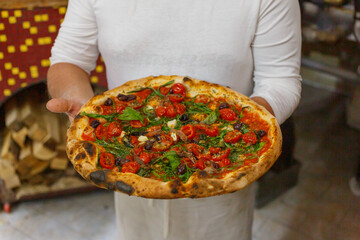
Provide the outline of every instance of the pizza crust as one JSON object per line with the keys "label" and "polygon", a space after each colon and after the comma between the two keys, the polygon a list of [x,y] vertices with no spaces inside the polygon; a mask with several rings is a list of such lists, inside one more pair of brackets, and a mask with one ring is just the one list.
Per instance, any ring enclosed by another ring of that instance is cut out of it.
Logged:
{"label": "pizza crust", "polygon": [[199,94],[211,94],[215,97],[222,97],[233,103],[250,107],[271,125],[267,135],[272,144],[268,150],[259,159],[258,163],[249,166],[243,167],[228,174],[222,179],[209,178],[207,172],[203,171],[195,172],[185,184],[178,180],[166,182],[143,177],[130,173],[121,173],[108,170],[98,170],[96,167],[97,158],[99,151],[96,143],[84,141],[80,137],[89,120],[86,116],[77,115],[71,125],[67,132],[67,153],[69,158],[77,172],[85,179],[102,188],[146,198],[164,199],[185,198],[200,198],[229,193],[240,190],[256,180],[269,170],[281,153],[282,137],[280,128],[275,118],[263,107],[259,105],[247,97],[228,88],[216,84],[198,80],[189,77],[173,76],[152,76],[142,79],[130,81],[116,88],[107,91],[90,99],[80,110],[79,112],[96,113],[92,106],[101,104],[110,96],[115,97],[120,93],[126,94],[127,92],[144,87],[150,86],[152,87],[161,85],[171,80],[184,84],[188,90],[187,94],[193,97]]}

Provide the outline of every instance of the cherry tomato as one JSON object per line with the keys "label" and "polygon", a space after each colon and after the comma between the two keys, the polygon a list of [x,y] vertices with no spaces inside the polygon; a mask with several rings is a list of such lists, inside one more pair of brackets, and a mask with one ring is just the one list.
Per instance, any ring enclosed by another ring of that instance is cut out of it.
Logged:
{"label": "cherry tomato", "polygon": [[179,83],[176,83],[171,87],[173,91],[173,93],[178,94],[184,94],[186,89],[185,90],[185,86],[183,84]]}
{"label": "cherry tomato", "polygon": [[218,161],[218,163],[220,167],[224,167],[230,165],[231,163],[231,161],[227,158],[222,159],[219,163]]}
{"label": "cherry tomato", "polygon": [[215,137],[219,135],[219,130],[217,125],[210,127],[208,126],[205,130],[205,132],[208,136]]}
{"label": "cherry tomato", "polygon": [[169,93],[170,89],[169,87],[161,87],[159,90],[162,95],[167,95]]}
{"label": "cherry tomato", "polygon": [[95,138],[94,129],[91,127],[86,127],[83,132],[81,136],[82,139],[86,141],[93,141],[97,140]]}
{"label": "cherry tomato", "polygon": [[223,109],[219,110],[220,116],[223,119],[229,121],[233,121],[237,119],[238,118],[236,114],[233,109],[228,108]]}
{"label": "cherry tomato", "polygon": [[250,131],[248,132],[243,135],[242,134],[242,139],[247,143],[251,143],[252,145],[256,143],[257,142],[257,138],[256,134],[252,131]]}
{"label": "cherry tomato", "polygon": [[154,143],[153,146],[152,150],[157,151],[164,151],[169,149],[173,144],[173,138],[170,136],[166,134],[162,134],[160,137],[160,141]]}
{"label": "cherry tomato", "polygon": [[162,117],[166,112],[166,108],[162,106],[158,106],[155,111],[155,112],[158,117]]}
{"label": "cherry tomato", "polygon": [[172,118],[176,116],[177,114],[177,113],[173,105],[169,105],[166,109],[166,111],[165,116],[169,118]]}
{"label": "cherry tomato", "polygon": [[173,104],[174,108],[175,107],[177,114],[181,115],[184,114],[186,110],[186,106],[183,104],[181,104],[176,102],[174,103]]}
{"label": "cherry tomato", "polygon": [[147,118],[144,118],[143,122],[142,122],[139,120],[133,120],[129,121],[130,125],[134,128],[138,128],[145,127],[148,123]]}
{"label": "cherry tomato", "polygon": [[188,139],[192,139],[194,138],[196,133],[195,130],[194,126],[190,124],[188,124],[183,126],[182,126],[180,130],[186,135]]}
{"label": "cherry tomato", "polygon": [[144,153],[141,153],[140,157],[146,165],[147,164],[152,160],[150,159],[152,159],[150,154],[146,152],[142,152]]}
{"label": "cherry tomato", "polygon": [[226,134],[224,138],[224,141],[228,143],[236,143],[241,139],[242,135],[240,131],[234,130],[235,131],[231,131],[227,133]]}
{"label": "cherry tomato", "polygon": [[121,127],[120,123],[116,122],[112,122],[108,127],[107,135],[109,135],[106,137],[110,138],[116,136],[120,136],[122,131],[122,127]]}
{"label": "cherry tomato", "polygon": [[138,96],[140,101],[142,101],[146,99],[152,92],[152,90],[150,89],[146,89],[139,92],[133,94],[137,96]]}
{"label": "cherry tomato", "polygon": [[102,123],[96,128],[95,133],[96,137],[101,140],[105,138],[106,140],[107,138],[108,126],[105,126],[105,123]]}
{"label": "cherry tomato", "polygon": [[124,164],[123,165],[121,169],[121,172],[124,173],[137,173],[140,167],[138,163],[136,162],[128,162]]}
{"label": "cherry tomato", "polygon": [[194,102],[197,103],[202,103],[206,104],[210,102],[210,97],[208,95],[202,94],[198,94],[200,95],[197,95]]}
{"label": "cherry tomato", "polygon": [[216,162],[218,162],[226,158],[228,158],[229,155],[231,150],[229,148],[227,149],[226,149],[220,152],[213,155],[212,160]]}
{"label": "cherry tomato", "polygon": [[188,151],[189,151],[193,153],[197,156],[200,156],[205,149],[205,148],[201,146],[194,143],[190,143],[186,145]]}
{"label": "cherry tomato", "polygon": [[138,109],[142,107],[143,105],[142,100],[141,102],[137,100],[133,100],[128,102],[128,107],[130,107],[134,109]]}
{"label": "cherry tomato", "polygon": [[184,100],[185,96],[186,95],[180,94],[169,94],[168,96],[170,101],[173,102],[180,102]]}
{"label": "cherry tomato", "polygon": [[135,146],[139,143],[137,137],[135,136],[131,136],[131,145]]}
{"label": "cherry tomato", "polygon": [[115,107],[115,112],[121,114],[122,114],[124,110],[126,107],[126,105],[124,104],[117,104]]}
{"label": "cherry tomato", "polygon": [[221,150],[221,148],[220,147],[216,148],[214,147],[210,147],[209,150],[211,154],[215,154],[220,152]]}
{"label": "cherry tomato", "polygon": [[200,169],[200,170],[204,170],[205,168],[205,160],[202,158],[201,158],[193,165],[196,167]]}
{"label": "cherry tomato", "polygon": [[138,156],[140,156],[140,155],[143,150],[144,149],[140,146],[136,146],[138,147],[133,148],[134,153]]}
{"label": "cherry tomato", "polygon": [[101,167],[107,169],[111,169],[113,168],[115,164],[115,160],[113,155],[110,153],[104,152],[100,154],[100,163]]}
{"label": "cherry tomato", "polygon": [[101,105],[102,111],[102,115],[108,115],[114,112],[114,110],[113,106],[109,106]]}

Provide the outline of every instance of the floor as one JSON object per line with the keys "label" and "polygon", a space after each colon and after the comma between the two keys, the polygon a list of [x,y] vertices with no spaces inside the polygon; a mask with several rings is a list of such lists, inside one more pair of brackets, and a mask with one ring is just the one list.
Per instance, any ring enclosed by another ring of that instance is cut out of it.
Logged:
{"label": "floor", "polygon": [[[253,229],[253,240],[360,240],[360,198],[353,196],[348,187],[348,181],[353,175],[359,157],[358,132],[346,126],[344,116],[345,99],[325,91],[318,91],[310,87],[304,86],[303,99],[299,108],[294,115],[295,119],[297,139],[295,152],[295,156],[302,164],[299,180],[299,184],[267,205],[255,211]],[[113,193],[102,191],[57,199],[45,200],[22,203],[14,207],[11,215],[0,211],[0,240],[43,240],[47,239],[106,240],[115,239],[115,227],[113,199]]]}

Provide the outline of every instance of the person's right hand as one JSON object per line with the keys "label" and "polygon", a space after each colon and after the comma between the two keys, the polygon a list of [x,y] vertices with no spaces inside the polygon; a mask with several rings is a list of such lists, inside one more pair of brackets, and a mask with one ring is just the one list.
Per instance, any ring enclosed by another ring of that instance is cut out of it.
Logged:
{"label": "person's right hand", "polygon": [[49,111],[56,113],[64,113],[68,115],[71,122],[74,118],[79,111],[81,107],[86,101],[87,100],[81,99],[73,99],[57,98],[53,98],[47,102],[46,106]]}

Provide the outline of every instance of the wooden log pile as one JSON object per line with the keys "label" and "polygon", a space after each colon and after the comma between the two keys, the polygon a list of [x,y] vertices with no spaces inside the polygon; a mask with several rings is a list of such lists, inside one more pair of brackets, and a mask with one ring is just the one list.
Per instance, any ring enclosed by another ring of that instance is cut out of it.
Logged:
{"label": "wooden log pile", "polygon": [[5,127],[2,131],[3,135],[1,147],[0,162],[0,177],[5,183],[6,188],[22,195],[31,194],[35,194],[37,191],[43,193],[47,191],[54,190],[54,186],[58,186],[63,189],[76,187],[87,184],[84,180],[80,179],[70,164],[65,152],[66,130],[69,123],[66,116],[49,112],[45,107],[45,102],[40,99],[37,92],[29,90],[25,97],[19,97],[10,99],[4,107],[5,111]]}

